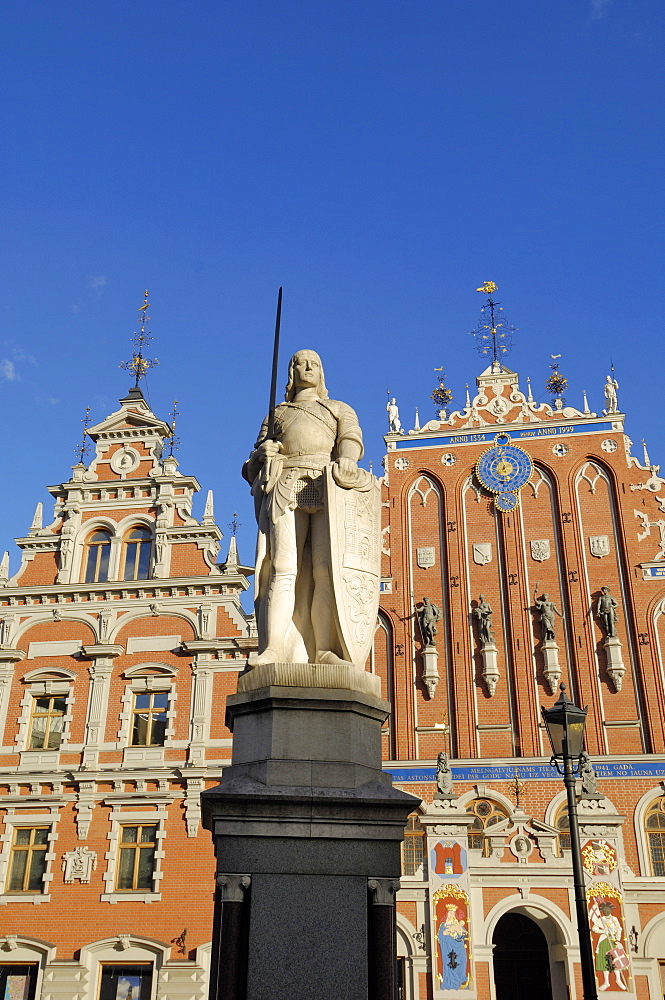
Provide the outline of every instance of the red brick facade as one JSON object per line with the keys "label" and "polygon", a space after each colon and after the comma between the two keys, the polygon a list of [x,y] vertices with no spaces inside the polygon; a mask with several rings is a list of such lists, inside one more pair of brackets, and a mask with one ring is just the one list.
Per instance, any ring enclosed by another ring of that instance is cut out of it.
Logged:
{"label": "red brick facade", "polygon": [[[550,763],[539,707],[552,704],[560,680],[579,704],[588,705],[587,746],[598,775],[598,791],[580,799],[583,841],[589,843],[590,900],[610,897],[630,963],[621,981],[608,969],[609,990],[656,1000],[665,953],[665,870],[659,864],[661,805],[665,804],[664,683],[661,651],[665,636],[665,482],[651,463],[633,458],[621,415],[536,404],[506,369],[487,369],[468,408],[413,432],[386,436],[381,612],[370,668],[380,674],[393,713],[384,730],[384,759],[397,784],[425,800],[406,837],[405,871],[397,904],[401,1000],[450,997],[494,998],[498,961],[520,959],[504,947],[506,918],[528,918],[542,935],[552,1000],[582,997],[569,854],[560,838],[563,785]],[[114,414],[90,430],[96,453],[90,463],[75,465],[70,481],[51,488],[56,510],[49,525],[38,511],[28,536],[18,540],[24,559],[15,577],[0,579],[0,976],[29,979],[28,999],[104,1000],[137,979],[140,1000],[205,999],[212,916],[213,857],[209,834],[200,828],[199,792],[215,783],[232,750],[222,708],[255,641],[254,621],[239,606],[251,570],[239,565],[233,541],[226,562],[217,561],[221,537],[210,501],[200,522],[191,516],[191,498],[200,485],[163,451],[170,429],[133,389]],[[502,514],[476,474],[476,463],[501,434],[527,453],[534,465],[513,512]],[[616,640],[609,648],[596,611],[603,585],[617,602]],[[442,611],[435,642],[426,649],[417,616],[425,596]],[[449,754],[454,782],[452,796],[434,801],[436,759],[441,750]],[[493,650],[482,647],[475,610],[482,594],[492,609]],[[556,605],[555,639],[547,646],[533,594]],[[447,851],[456,857],[454,870],[446,870]]]}

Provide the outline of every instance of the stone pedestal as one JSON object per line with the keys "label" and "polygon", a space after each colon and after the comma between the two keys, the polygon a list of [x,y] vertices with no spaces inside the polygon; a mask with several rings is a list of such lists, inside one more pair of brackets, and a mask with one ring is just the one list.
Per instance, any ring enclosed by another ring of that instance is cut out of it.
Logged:
{"label": "stone pedestal", "polygon": [[430,700],[434,695],[440,679],[438,671],[438,655],[436,646],[432,645],[426,645],[422,651],[423,665],[422,679],[427,689]]}
{"label": "stone pedestal", "polygon": [[358,668],[340,664],[272,664],[255,668],[239,678],[238,693],[227,700],[227,724],[234,734],[232,765],[225,769],[220,785],[202,794],[203,823],[213,836],[217,860],[217,886],[210,1000],[340,1000],[394,1000],[394,899],[400,873],[400,847],[407,816],[420,804],[417,798],[393,788],[391,780],[381,769],[380,732],[390,707],[380,697],[380,679]]}
{"label": "stone pedestal", "polygon": [[618,637],[614,636],[606,638],[603,647],[606,654],[607,672],[617,692],[621,690],[623,678],[626,669],[622,657],[622,646]]}
{"label": "stone pedestal", "polygon": [[559,648],[554,638],[543,641],[542,650],[544,661],[543,673],[549,685],[552,694],[557,694],[562,674],[558,658]]}
{"label": "stone pedestal", "polygon": [[486,685],[488,693],[490,697],[494,695],[500,675],[498,664],[498,650],[494,643],[485,644],[481,649],[481,654],[483,662],[483,670],[482,675]]}

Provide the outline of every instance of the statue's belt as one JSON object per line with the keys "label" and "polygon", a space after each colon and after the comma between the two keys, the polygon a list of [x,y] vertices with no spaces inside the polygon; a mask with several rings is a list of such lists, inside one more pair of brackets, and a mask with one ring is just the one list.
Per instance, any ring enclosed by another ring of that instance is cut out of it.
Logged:
{"label": "statue's belt", "polygon": [[327,465],[331,463],[331,458],[330,454],[321,453],[291,455],[283,457],[283,469],[297,469],[305,472],[311,470],[319,475]]}

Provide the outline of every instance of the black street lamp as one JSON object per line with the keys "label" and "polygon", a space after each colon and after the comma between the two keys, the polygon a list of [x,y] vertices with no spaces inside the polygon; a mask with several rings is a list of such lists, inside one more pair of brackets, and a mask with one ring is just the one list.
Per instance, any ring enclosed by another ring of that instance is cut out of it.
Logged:
{"label": "black street lamp", "polygon": [[[575,790],[575,775],[579,768],[579,760],[584,744],[584,731],[587,709],[581,709],[572,703],[565,693],[565,684],[560,684],[561,693],[557,702],[550,709],[540,708],[552,748],[551,763],[563,777],[567,795],[575,894],[584,1000],[598,1000],[583,872]],[[559,764],[560,760],[563,764],[563,770]]]}

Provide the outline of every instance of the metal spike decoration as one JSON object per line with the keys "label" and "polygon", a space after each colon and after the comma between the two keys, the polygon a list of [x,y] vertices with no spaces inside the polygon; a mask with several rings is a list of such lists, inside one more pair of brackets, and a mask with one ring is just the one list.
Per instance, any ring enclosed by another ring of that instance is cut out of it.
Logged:
{"label": "metal spike decoration", "polygon": [[85,457],[89,450],[89,444],[87,436],[87,430],[90,425],[90,406],[86,407],[85,416],[82,420],[83,426],[83,432],[81,442],[74,451],[78,459],[78,464],[83,464]]}
{"label": "metal spike decoration", "polygon": [[490,358],[493,366],[499,363],[499,359],[507,355],[512,347],[512,336],[517,328],[507,323],[503,308],[492,296],[498,287],[493,281],[487,281],[475,290],[488,295],[487,302],[482,306],[480,319],[475,329],[471,332],[476,342],[476,348],[481,357]]}
{"label": "metal spike decoration", "polygon": [[135,348],[131,360],[121,363],[119,367],[132,373],[135,378],[135,389],[139,384],[140,380],[145,377],[149,370],[159,364],[158,359],[151,359],[144,356],[143,350],[152,340],[152,336],[146,329],[150,321],[147,311],[149,307],[148,296],[148,290],[146,290],[143,305],[137,310],[140,327],[138,333],[134,333],[132,340]]}
{"label": "metal spike decoration", "polygon": [[444,366],[433,369],[437,373],[438,385],[432,392],[430,398],[433,400],[437,414],[445,410],[453,397],[452,391],[445,385],[445,379]]}
{"label": "metal spike decoration", "polygon": [[232,537],[235,538],[237,534],[238,530],[242,525],[237,518],[237,512],[234,512],[232,521],[227,524],[231,532]]}
{"label": "metal spike decoration", "polygon": [[173,400],[173,408],[170,414],[171,425],[171,434],[166,439],[169,443],[169,457],[173,457],[173,452],[179,448],[180,444],[180,439],[176,437],[176,421],[181,412],[177,410],[178,400]]}
{"label": "metal spike decoration", "polygon": [[[552,404],[556,409],[561,409],[565,403],[564,393],[568,386],[568,380],[559,372],[559,360],[554,360],[550,367],[552,371],[552,375],[546,380],[545,387],[552,397]],[[560,358],[562,355],[551,355],[552,358]]]}

